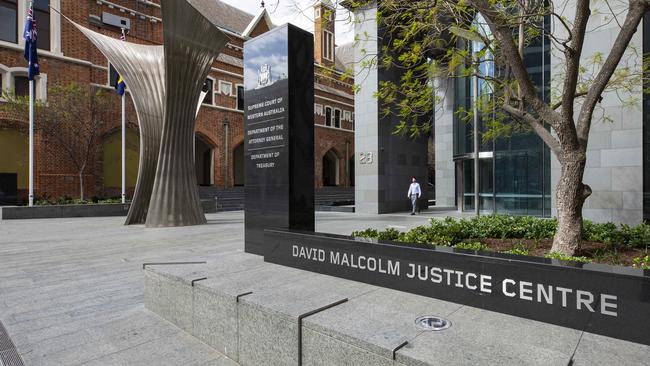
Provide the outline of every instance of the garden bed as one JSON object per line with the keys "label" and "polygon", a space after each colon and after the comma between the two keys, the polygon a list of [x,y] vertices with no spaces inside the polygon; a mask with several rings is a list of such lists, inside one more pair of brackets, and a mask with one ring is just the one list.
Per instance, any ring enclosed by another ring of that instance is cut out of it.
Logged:
{"label": "garden bed", "polygon": [[534,256],[552,258],[568,261],[591,262],[613,265],[630,266],[637,268],[650,269],[650,225],[642,224],[635,226],[622,225],[618,226],[612,223],[598,224],[585,219],[583,230],[583,239],[580,249],[571,257],[551,252],[552,241],[557,223],[556,219],[547,219],[525,216],[486,215],[475,218],[464,219],[447,218],[442,220],[432,219],[429,225],[417,227],[404,233],[392,228],[381,231],[369,229],[352,233],[352,236],[380,239],[396,242],[400,245],[421,247],[448,246],[462,249]]}
{"label": "garden bed", "polygon": [[[23,219],[69,218],[76,217],[96,217],[119,216],[126,216],[129,210],[130,203],[107,203],[86,202],[82,203],[56,204],[43,204],[29,207],[27,206],[8,206],[0,207],[0,220]],[[216,201],[212,199],[201,200],[201,206],[204,213],[217,213]]]}

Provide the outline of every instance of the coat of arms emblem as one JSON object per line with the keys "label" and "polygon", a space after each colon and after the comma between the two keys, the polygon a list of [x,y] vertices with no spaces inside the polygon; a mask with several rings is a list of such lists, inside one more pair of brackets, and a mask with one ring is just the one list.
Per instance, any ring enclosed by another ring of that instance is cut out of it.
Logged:
{"label": "coat of arms emblem", "polygon": [[271,69],[271,67],[267,64],[263,64],[260,68],[258,76],[258,88],[264,87],[272,84]]}

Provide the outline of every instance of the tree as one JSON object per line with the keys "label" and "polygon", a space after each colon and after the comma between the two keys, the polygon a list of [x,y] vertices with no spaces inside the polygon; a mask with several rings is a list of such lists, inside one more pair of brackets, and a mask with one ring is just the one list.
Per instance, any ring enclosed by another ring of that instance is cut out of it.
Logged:
{"label": "tree", "polygon": [[[58,85],[50,87],[48,98],[46,103],[38,101],[35,104],[35,131],[40,131],[44,139],[55,142],[57,146],[63,150],[70,162],[75,168],[79,178],[79,198],[84,201],[84,176],[88,171],[96,154],[104,124],[102,114],[106,110],[109,102],[105,93],[99,89],[74,83],[62,86]],[[25,97],[18,97],[10,93],[4,93],[5,104],[0,107],[4,111],[12,112],[27,121],[28,116],[29,100]]]}
{"label": "tree", "polygon": [[[547,0],[381,0],[377,12],[378,28],[383,30],[380,53],[361,62],[360,67],[398,68],[403,72],[398,82],[380,82],[378,96],[388,107],[382,112],[397,114],[402,118],[396,132],[416,136],[429,128],[430,121],[422,123],[422,116],[431,115],[435,102],[429,81],[437,77],[477,77],[490,89],[490,98],[476,98],[474,108],[458,112],[471,121],[475,109],[480,113],[497,108],[488,124],[489,128],[482,138],[495,138],[519,131],[534,131],[556,156],[561,166],[561,175],[556,189],[558,225],[551,250],[572,256],[580,246],[582,223],[582,207],[593,191],[583,181],[590,130],[598,105],[606,92],[640,90],[644,68],[637,63],[642,59],[630,42],[650,4],[648,0],[631,0],[613,5],[612,1],[566,0],[562,2]],[[523,51],[526,46],[540,37],[547,37],[553,47],[554,57],[561,59],[561,70],[552,70],[560,88],[553,91],[551,100],[542,98],[525,65]],[[583,50],[592,8],[607,8],[607,14],[599,13],[604,22],[616,22],[621,29],[607,52],[585,55]],[[349,8],[355,9],[374,5],[375,1],[357,0],[346,2]],[[575,6],[573,19],[568,19],[561,14],[567,6]],[[494,74],[485,73],[485,63],[493,63]],[[547,27],[548,19],[554,23],[554,28]],[[620,62],[627,52],[626,62]]]}

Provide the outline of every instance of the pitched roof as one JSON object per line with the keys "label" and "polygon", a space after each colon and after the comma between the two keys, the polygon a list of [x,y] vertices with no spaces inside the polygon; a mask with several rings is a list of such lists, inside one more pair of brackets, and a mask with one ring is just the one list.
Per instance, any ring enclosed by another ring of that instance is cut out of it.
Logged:
{"label": "pitched roof", "polygon": [[248,26],[253,20],[255,16],[235,7],[218,0],[188,0],[191,4],[211,21],[223,29],[237,34],[242,35]]}
{"label": "pitched roof", "polygon": [[243,36],[248,37],[252,34],[251,33],[259,23],[262,20],[264,20],[269,28],[269,29],[273,29],[273,24],[268,13],[264,8],[248,25],[244,31],[242,33]]}

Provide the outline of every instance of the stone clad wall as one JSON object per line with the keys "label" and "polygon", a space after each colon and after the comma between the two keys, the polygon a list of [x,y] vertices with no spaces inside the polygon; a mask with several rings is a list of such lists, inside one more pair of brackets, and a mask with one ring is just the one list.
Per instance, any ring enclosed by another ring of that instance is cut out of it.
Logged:
{"label": "stone clad wall", "polygon": [[[623,91],[605,93],[602,101],[596,108],[590,132],[587,155],[587,166],[583,182],[591,186],[593,193],[586,201],[583,212],[585,218],[600,222],[610,221],[619,223],[636,224],[641,223],[643,216],[643,177],[642,146],[643,126],[642,103],[642,88],[639,84],[631,94]],[[583,63],[599,51],[606,57],[618,32],[619,28],[616,22],[606,18],[611,12],[605,3],[594,3],[583,50]],[[630,42],[636,53],[631,49],[621,62],[620,67],[628,66],[638,73],[641,69],[642,25]],[[552,71],[552,89],[555,97],[563,81],[561,73],[563,59],[558,49],[553,49],[551,57]],[[555,8],[564,10],[563,16],[567,19],[574,19],[575,0],[566,0]],[[551,163],[551,183],[554,191],[560,176],[561,170],[558,160],[553,156]],[[612,6],[617,14],[625,4],[618,3]],[[624,106],[619,98],[634,102],[632,106]],[[557,214],[555,207],[556,198],[553,193],[553,215]],[[622,22],[625,16],[624,12],[617,18]],[[576,104],[576,117],[580,106]],[[561,27],[556,27],[556,31],[561,31]],[[602,119],[604,115],[610,120]]]}
{"label": "stone clad wall", "polygon": [[435,165],[436,177],[435,192],[436,206],[443,207],[451,207],[456,205],[455,181],[455,164],[453,158],[453,141],[454,99],[453,79],[446,79],[438,78],[435,83],[436,91],[436,98],[434,126],[435,132],[434,136],[435,142]]}
{"label": "stone clad wall", "polygon": [[[378,87],[378,78],[376,68],[370,69],[359,64],[369,56],[376,54],[378,49],[376,40],[377,36],[376,11],[375,7],[364,10],[360,10],[355,14],[358,20],[355,24],[355,34],[360,35],[359,46],[354,48],[355,71],[355,80],[364,80],[355,96],[356,129],[355,138],[356,155],[354,160],[356,177],[355,186],[355,211],[362,213],[379,213],[379,166],[377,162],[379,147],[379,130],[378,126],[379,112],[377,102],[374,96]],[[369,164],[362,164],[359,157],[362,154],[373,153],[373,162]]]}

